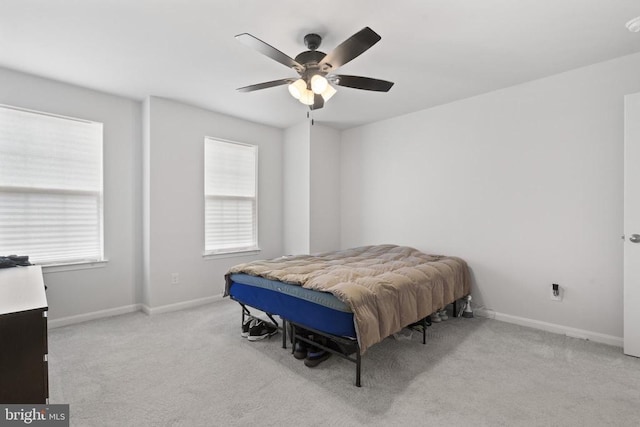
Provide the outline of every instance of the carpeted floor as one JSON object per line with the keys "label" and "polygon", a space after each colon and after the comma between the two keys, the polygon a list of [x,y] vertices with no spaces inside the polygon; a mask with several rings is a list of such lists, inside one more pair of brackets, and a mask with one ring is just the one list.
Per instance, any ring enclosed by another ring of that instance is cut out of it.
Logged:
{"label": "carpeted floor", "polygon": [[70,403],[71,426],[362,426],[568,426],[637,425],[640,421],[640,359],[624,356],[621,349],[482,318],[454,319],[429,327],[426,346],[417,334],[408,342],[388,339],[370,349],[363,358],[362,388],[354,387],[355,365],[335,356],[312,370],[281,347],[281,335],[265,341],[251,342],[240,337],[240,307],[226,299],[203,307],[153,316],[137,313],[51,330],[49,334],[50,403]]}

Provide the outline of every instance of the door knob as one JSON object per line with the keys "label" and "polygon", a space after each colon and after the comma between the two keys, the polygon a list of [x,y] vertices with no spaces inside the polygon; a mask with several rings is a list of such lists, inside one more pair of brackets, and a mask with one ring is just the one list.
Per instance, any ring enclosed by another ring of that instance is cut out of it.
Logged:
{"label": "door knob", "polygon": [[630,241],[631,242],[636,243],[640,243],[640,234],[632,234],[629,239]]}

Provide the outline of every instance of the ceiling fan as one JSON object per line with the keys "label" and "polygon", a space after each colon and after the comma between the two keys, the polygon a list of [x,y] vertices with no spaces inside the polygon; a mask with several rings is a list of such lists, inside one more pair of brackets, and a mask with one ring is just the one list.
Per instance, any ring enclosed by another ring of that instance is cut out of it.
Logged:
{"label": "ceiling fan", "polygon": [[381,37],[369,27],[365,27],[343,42],[328,54],[317,50],[321,43],[322,39],[320,35],[314,33],[308,34],[304,37],[304,42],[308,50],[301,53],[293,59],[270,45],[250,34],[244,33],[235,36],[237,40],[276,61],[294,70],[299,74],[298,78],[288,78],[266,82],[238,88],[239,92],[248,92],[288,84],[290,94],[312,110],[320,109],[336,92],[334,85],[372,91],[387,92],[393,86],[394,82],[359,76],[332,74],[336,69],[359,56],[379,41]]}

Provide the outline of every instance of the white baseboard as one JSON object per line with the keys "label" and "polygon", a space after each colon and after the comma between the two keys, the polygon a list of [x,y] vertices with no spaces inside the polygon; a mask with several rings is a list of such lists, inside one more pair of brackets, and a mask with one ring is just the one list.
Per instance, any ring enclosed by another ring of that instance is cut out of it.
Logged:
{"label": "white baseboard", "polygon": [[221,301],[223,298],[222,294],[219,295],[197,299],[171,304],[155,307],[150,307],[144,304],[141,305],[141,310],[148,315],[152,315],[180,310],[199,306],[219,301]]}
{"label": "white baseboard", "polygon": [[58,319],[48,319],[48,328],[52,329],[97,319],[115,316],[129,313],[139,311],[141,310],[142,306],[141,304],[134,304],[130,305],[88,313],[65,317]]}
{"label": "white baseboard", "polygon": [[136,304],[98,311],[72,316],[65,317],[58,319],[48,319],[48,328],[52,329],[98,319],[110,317],[134,312],[141,311],[149,315],[164,313],[195,307],[223,300],[222,294],[219,295],[181,302],[152,308],[144,304]]}
{"label": "white baseboard", "polygon": [[533,328],[563,335],[570,337],[583,339],[618,347],[623,347],[623,338],[605,334],[555,324],[496,312],[492,310],[483,308],[474,308],[474,312],[477,316],[489,318],[505,322]]}

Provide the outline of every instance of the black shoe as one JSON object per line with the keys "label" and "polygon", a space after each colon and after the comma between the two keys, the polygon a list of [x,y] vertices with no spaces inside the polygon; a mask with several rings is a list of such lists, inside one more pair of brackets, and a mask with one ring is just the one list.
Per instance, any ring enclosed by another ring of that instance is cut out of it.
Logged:
{"label": "black shoe", "polygon": [[297,341],[295,345],[294,352],[293,354],[296,359],[301,360],[306,358],[307,356],[307,348],[304,342]]}
{"label": "black shoe", "polygon": [[304,362],[305,366],[312,368],[318,366],[322,362],[328,359],[331,355],[331,353],[324,351],[313,352],[309,351],[306,358]]}
{"label": "black shoe", "polygon": [[256,341],[264,339],[270,337],[274,335],[278,332],[277,327],[267,322],[265,322],[257,318],[250,327],[249,332],[248,341]]}
{"label": "black shoe", "polygon": [[247,317],[242,325],[241,337],[247,338],[249,336],[250,328],[252,323],[255,319],[253,317],[249,316],[250,317]]}

